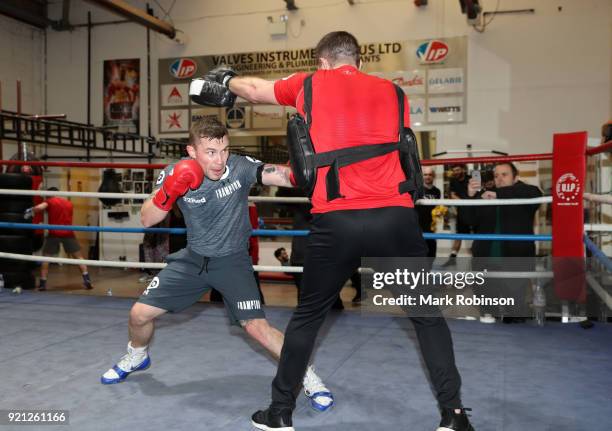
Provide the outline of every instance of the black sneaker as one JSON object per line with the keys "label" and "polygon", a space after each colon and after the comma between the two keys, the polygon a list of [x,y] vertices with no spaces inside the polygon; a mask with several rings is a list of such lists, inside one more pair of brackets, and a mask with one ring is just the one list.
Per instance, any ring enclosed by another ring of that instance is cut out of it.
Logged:
{"label": "black sneaker", "polygon": [[442,418],[439,426],[436,431],[474,431],[474,429],[470,423],[466,411],[472,410],[468,408],[462,408],[460,413],[455,413],[455,409],[442,409]]}
{"label": "black sneaker", "polygon": [[254,413],[252,417],[252,425],[259,430],[269,431],[273,430],[280,431],[294,431],[292,424],[292,415],[291,410],[282,410],[275,414],[271,409],[267,409],[262,412],[261,410]]}
{"label": "black sneaker", "polygon": [[85,290],[89,290],[93,289],[93,287],[88,273],[87,275],[83,275],[83,285]]}

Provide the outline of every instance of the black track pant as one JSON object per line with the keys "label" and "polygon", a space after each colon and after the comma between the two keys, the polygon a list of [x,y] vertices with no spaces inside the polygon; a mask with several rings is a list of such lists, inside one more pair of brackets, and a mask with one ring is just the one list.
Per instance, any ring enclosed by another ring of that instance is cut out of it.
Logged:
{"label": "black track pant", "polygon": [[[427,247],[421,233],[415,209],[400,207],[388,207],[373,209],[336,211],[314,216],[305,256],[303,281],[297,308],[288,324],[277,373],[272,385],[272,410],[294,409],[296,397],[313,350],[317,334],[328,312],[345,282],[360,265],[360,257],[421,257],[427,255]],[[440,406],[448,408],[461,408],[460,393],[461,380],[455,364],[451,335],[445,320],[441,318],[411,318],[415,328],[421,350]]]}

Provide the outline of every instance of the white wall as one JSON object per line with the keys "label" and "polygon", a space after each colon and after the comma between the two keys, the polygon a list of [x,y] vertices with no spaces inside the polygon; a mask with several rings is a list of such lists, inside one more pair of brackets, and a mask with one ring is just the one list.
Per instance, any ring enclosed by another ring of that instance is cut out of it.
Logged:
{"label": "white wall", "polygon": [[[494,148],[515,153],[550,152],[553,132],[585,130],[597,137],[601,123],[611,117],[612,2],[608,0],[500,0],[500,10],[536,8],[535,14],[497,15],[484,33],[478,33],[468,26],[456,0],[433,0],[424,8],[417,8],[408,0],[387,1],[357,0],[355,6],[332,0],[298,0],[299,11],[290,14],[288,37],[272,37],[268,34],[266,16],[277,18],[285,11],[282,0],[228,0],[182,0],[176,2],[171,13],[175,27],[186,32],[189,42],[182,47],[161,35],[152,33],[152,117],[154,134],[157,129],[157,58],[312,47],[324,33],[338,29],[352,31],[362,43],[469,35],[467,124],[438,126],[438,149],[463,148],[468,143],[477,148]],[[86,114],[86,30],[79,29],[71,33],[49,32],[49,111],[68,113],[71,119],[83,121]],[[95,124],[101,124],[102,64],[105,59],[140,58],[143,71],[146,65],[146,42],[144,29],[135,23],[94,28],[92,53],[93,89],[92,119]],[[93,12],[93,22],[118,18],[86,2],[72,2],[71,23],[85,23],[87,10]],[[495,10],[497,0],[482,0],[485,11]],[[142,82],[143,106],[146,106],[146,82]],[[146,130],[146,113],[143,108],[141,130]],[[144,8],[145,1],[132,0],[133,5]],[[166,8],[173,2],[167,0],[159,2]],[[59,3],[50,12],[60,14]],[[156,15],[165,15],[156,8]]]}
{"label": "white wall", "polygon": [[7,17],[0,15],[0,81],[2,88],[2,97],[0,102],[3,110],[17,111],[17,98],[16,81],[21,80],[22,104],[22,112],[29,113],[42,113],[43,107],[43,65],[44,33],[43,31]]}

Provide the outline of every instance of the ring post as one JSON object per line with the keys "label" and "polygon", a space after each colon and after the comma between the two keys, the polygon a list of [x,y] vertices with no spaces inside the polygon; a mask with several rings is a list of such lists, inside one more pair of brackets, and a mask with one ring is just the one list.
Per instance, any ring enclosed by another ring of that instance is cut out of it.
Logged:
{"label": "ring post", "polygon": [[553,139],[552,214],[552,245],[554,280],[555,292],[561,300],[583,303],[586,301],[586,288],[583,234],[584,230],[583,195],[585,183],[586,163],[587,132],[555,134]]}

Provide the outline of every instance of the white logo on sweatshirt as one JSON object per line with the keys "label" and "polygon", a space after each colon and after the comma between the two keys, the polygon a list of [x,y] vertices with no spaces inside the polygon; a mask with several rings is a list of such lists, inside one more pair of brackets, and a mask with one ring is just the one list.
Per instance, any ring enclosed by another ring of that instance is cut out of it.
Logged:
{"label": "white logo on sweatshirt", "polygon": [[207,198],[203,197],[199,199],[188,197],[183,197],[183,200],[188,203],[198,204],[205,203]]}
{"label": "white logo on sweatshirt", "polygon": [[239,180],[236,180],[228,185],[219,189],[218,188],[215,192],[216,194],[218,199],[220,199],[228,196],[232,194],[236,191],[240,189],[242,186]]}

